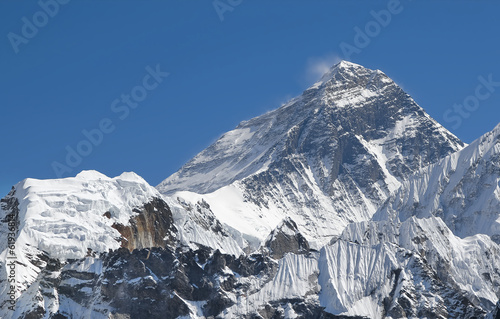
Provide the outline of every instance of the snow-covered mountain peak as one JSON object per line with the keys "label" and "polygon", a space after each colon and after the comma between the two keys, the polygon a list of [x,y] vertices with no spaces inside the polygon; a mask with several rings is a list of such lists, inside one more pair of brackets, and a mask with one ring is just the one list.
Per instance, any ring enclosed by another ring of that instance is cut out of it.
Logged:
{"label": "snow-covered mountain peak", "polygon": [[369,219],[379,206],[401,183],[411,173],[462,148],[464,144],[425,113],[415,101],[382,72],[371,70],[350,62],[340,62],[325,76],[326,82],[318,83],[278,109],[241,123],[237,128],[224,134],[213,144],[201,152],[174,174],[157,186],[161,193],[171,195],[181,191],[183,197],[207,201],[218,219],[239,231],[258,247],[285,216],[292,217],[300,231],[313,247],[321,245],[340,233],[347,223]]}
{"label": "snow-covered mountain peak", "polygon": [[343,60],[341,60],[341,61],[335,64],[322,76],[322,80],[331,78],[334,74],[339,73],[351,73],[355,74],[359,72],[359,70],[361,70],[366,69],[366,68],[358,64],[349,61]]}
{"label": "snow-covered mountain peak", "polygon": [[111,178],[96,171],[84,171],[72,178],[49,180],[27,179],[17,184],[0,203],[0,318],[331,318],[479,318],[494,310],[500,289],[500,125],[467,147],[423,111],[414,100],[382,72],[344,61],[334,66],[323,80],[280,108],[240,124],[237,128],[227,133],[155,189],[133,171]]}
{"label": "snow-covered mountain peak", "polygon": [[107,176],[95,170],[83,170],[74,177],[78,179],[93,180],[107,180],[111,179]]}
{"label": "snow-covered mountain peak", "polygon": [[51,256],[64,259],[84,257],[89,249],[98,252],[103,252],[120,247],[120,242],[116,240],[121,236],[112,226],[116,224],[127,225],[130,219],[138,213],[133,210],[141,207],[155,198],[161,197],[157,190],[149,185],[134,173],[126,173],[114,178],[110,178],[96,171],[83,171],[75,177],[49,180],[26,179],[16,185],[7,198],[11,198],[13,202],[17,202],[18,219],[19,223],[18,236],[19,248],[32,246],[46,252]]}
{"label": "snow-covered mountain peak", "polygon": [[396,86],[396,84],[380,70],[373,70],[351,62],[345,61],[341,61],[330,68],[330,70],[323,75],[321,79],[312,86],[309,90],[327,88],[327,93],[331,93],[332,89],[339,91],[339,89],[349,89],[351,90],[357,87],[359,89],[365,89],[369,91],[377,91],[381,89],[385,86],[391,85]]}
{"label": "snow-covered mountain peak", "polygon": [[357,64],[353,62],[345,60],[341,60],[330,68],[329,72],[339,71],[341,72],[346,70],[365,69],[367,69],[365,67],[359,64]]}

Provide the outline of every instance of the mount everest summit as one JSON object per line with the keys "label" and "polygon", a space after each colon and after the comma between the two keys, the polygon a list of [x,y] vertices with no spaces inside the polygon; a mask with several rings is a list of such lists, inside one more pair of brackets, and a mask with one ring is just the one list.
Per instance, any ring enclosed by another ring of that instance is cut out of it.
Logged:
{"label": "mount everest summit", "polygon": [[389,194],[397,189],[409,174],[461,149],[464,144],[431,118],[398,86],[382,72],[369,70],[353,63],[340,62],[318,82],[298,97],[276,110],[242,123],[234,130],[227,133],[157,187],[163,194],[196,200],[205,199],[221,221],[233,228],[252,244],[261,242],[286,215],[292,218],[309,241],[319,248],[341,233],[347,224],[369,219]]}
{"label": "mount everest summit", "polygon": [[500,317],[500,221],[500,126],[467,146],[424,112],[408,94],[382,72],[343,61],[332,67],[318,82],[280,108],[237,125],[155,188],[132,172],[111,178],[94,171],[83,171],[75,177],[52,180],[27,179],[16,184],[0,204],[0,318],[490,318]]}

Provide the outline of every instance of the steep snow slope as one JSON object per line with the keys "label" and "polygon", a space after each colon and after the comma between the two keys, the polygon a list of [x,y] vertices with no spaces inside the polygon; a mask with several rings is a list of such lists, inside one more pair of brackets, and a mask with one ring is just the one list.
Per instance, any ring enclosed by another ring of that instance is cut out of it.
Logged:
{"label": "steep snow slope", "polygon": [[500,275],[498,271],[500,264],[500,248],[486,235],[477,235],[462,239],[453,235],[440,218],[432,217],[421,219],[411,217],[402,223],[389,221],[353,223],[347,227],[337,242],[322,249],[319,261],[319,282],[321,286],[320,301],[327,311],[334,314],[365,316],[371,318],[420,318],[430,316],[436,318],[474,318],[494,309],[500,284]]}
{"label": "steep snow slope", "polygon": [[344,61],[336,65],[318,82],[299,96],[278,109],[240,124],[236,129],[225,134],[215,143],[200,153],[177,172],[157,186],[161,193],[173,194],[191,202],[205,200],[222,223],[226,224],[254,248],[258,247],[273,228],[286,216],[290,216],[313,247],[318,248],[340,233],[348,223],[368,220],[389,194],[397,189],[403,180],[412,172],[462,148],[463,143],[428,116],[406,93],[381,71],[369,69]]}
{"label": "steep snow slope", "polygon": [[320,270],[319,282],[322,288],[320,300],[326,311],[336,314],[366,316],[371,318],[394,317],[423,317],[428,315],[465,318],[482,317],[487,312],[493,312],[500,295],[500,248],[498,244],[500,236],[499,218],[500,208],[499,196],[500,188],[500,124],[494,129],[465,148],[413,174],[384,204],[370,221],[350,224],[335,243],[322,248],[319,264]]}
{"label": "steep snow slope", "polygon": [[[212,249],[217,249],[224,253],[238,256],[242,254],[243,239],[235,235],[231,235],[215,216],[211,210],[210,206],[206,202],[202,201],[198,202],[194,205],[181,200],[163,196],[164,200],[169,206],[172,211],[175,225],[178,231],[178,238],[182,244],[196,250],[201,247],[206,246]],[[234,239],[239,239],[239,242]]]}
{"label": "steep snow slope", "polygon": [[492,236],[493,241],[500,242],[500,124],[490,132],[475,141],[461,151],[447,157],[435,164],[425,168],[411,176],[394,196],[387,201],[374,218],[379,219],[386,219],[398,216],[402,221],[412,216],[422,217],[439,216],[457,236],[464,237],[475,234],[486,234]]}
{"label": "steep snow slope", "polygon": [[318,254],[314,253],[309,255],[303,255],[287,254],[279,261],[275,274],[270,278],[264,277],[242,278],[238,281],[245,284],[243,293],[232,296],[234,305],[223,311],[221,315],[222,318],[239,318],[246,314],[259,313],[265,313],[265,306],[272,304],[279,304],[272,310],[283,314],[287,314],[286,318],[292,318],[299,317],[293,308],[291,304],[298,304],[298,300],[305,302],[305,304],[319,304],[318,299],[318,293],[320,288],[318,284],[317,277],[319,272],[318,267]]}

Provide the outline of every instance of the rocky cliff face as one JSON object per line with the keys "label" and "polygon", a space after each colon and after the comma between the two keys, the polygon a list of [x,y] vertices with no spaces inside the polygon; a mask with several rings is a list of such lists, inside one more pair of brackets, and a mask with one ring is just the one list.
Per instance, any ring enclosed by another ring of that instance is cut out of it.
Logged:
{"label": "rocky cliff face", "polygon": [[274,259],[281,259],[287,253],[301,254],[310,252],[310,248],[308,242],[298,230],[295,222],[290,218],[286,218],[283,222],[279,224],[275,230],[273,230],[266,240],[264,246]]}
{"label": "rocky cliff face", "polygon": [[145,204],[142,209],[134,209],[133,212],[137,214],[129,220],[128,225],[124,225],[115,223],[112,227],[118,230],[122,236],[121,240],[122,246],[130,251],[151,247],[159,247],[164,248],[169,245],[173,245],[176,236],[177,230],[174,225],[173,215],[168,206],[161,198],[155,198],[150,202]]}

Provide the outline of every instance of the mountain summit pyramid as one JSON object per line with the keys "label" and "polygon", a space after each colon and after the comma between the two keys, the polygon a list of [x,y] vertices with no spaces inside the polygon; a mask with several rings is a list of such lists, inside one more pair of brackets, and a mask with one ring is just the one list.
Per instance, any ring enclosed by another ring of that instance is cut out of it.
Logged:
{"label": "mountain summit pyramid", "polygon": [[278,109],[239,124],[235,129],[223,135],[213,144],[201,152],[174,174],[157,186],[161,193],[193,201],[206,200],[219,220],[231,228],[252,246],[258,246],[274,227],[288,216],[297,223],[299,229],[313,246],[321,246],[339,234],[347,224],[369,219],[386,198],[397,189],[409,174],[463,148],[464,144],[434,120],[407,94],[383,72],[369,69],[351,62],[341,61],[330,69],[318,82]]}

